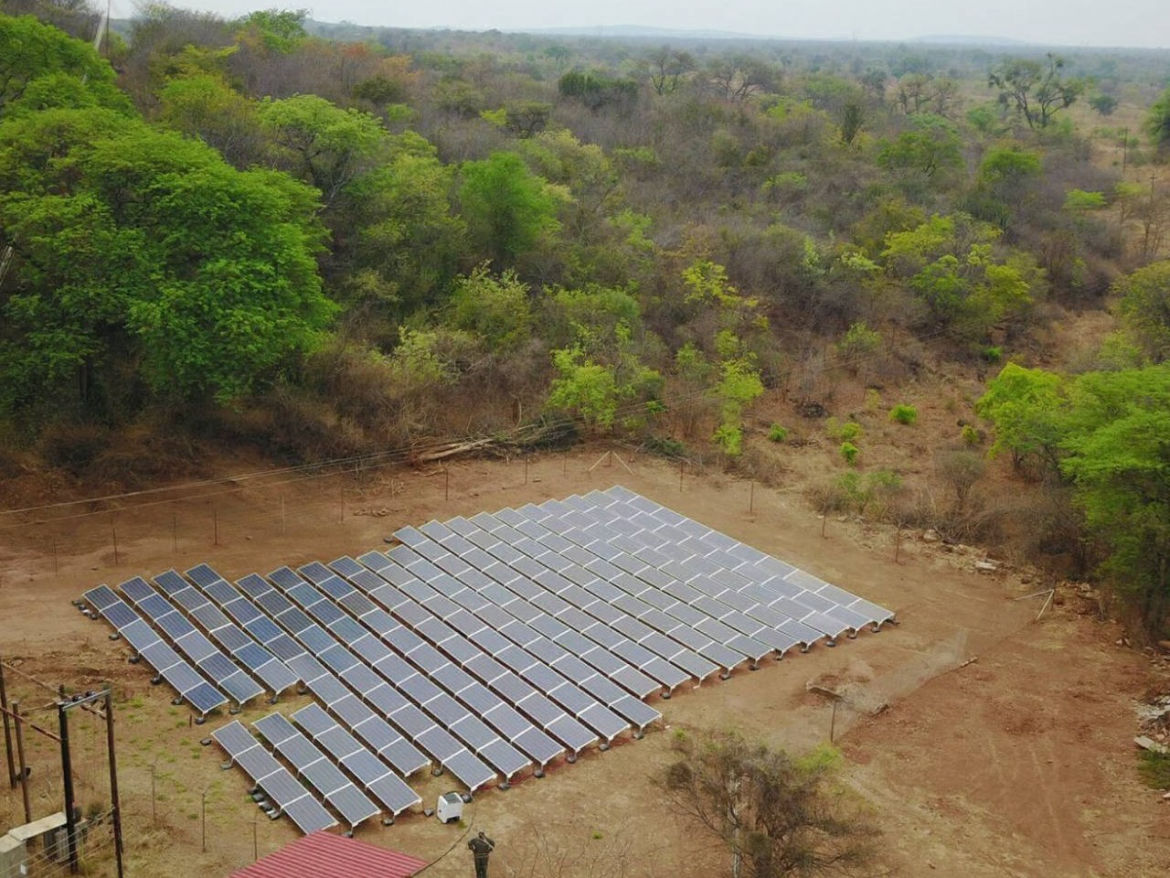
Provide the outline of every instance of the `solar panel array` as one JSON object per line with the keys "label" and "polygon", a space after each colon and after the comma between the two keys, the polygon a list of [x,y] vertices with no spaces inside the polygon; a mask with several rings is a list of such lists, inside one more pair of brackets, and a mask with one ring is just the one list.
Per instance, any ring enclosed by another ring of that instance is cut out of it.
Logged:
{"label": "solar panel array", "polygon": [[86,600],[203,715],[229,701],[240,706],[267,690],[275,696],[300,680],[317,701],[287,717],[275,712],[253,723],[276,756],[236,721],[215,732],[213,737],[267,795],[305,831],[333,820],[325,804],[353,826],[383,811],[392,817],[422,801],[403,779],[432,764],[447,770],[471,791],[576,754],[632,731],[637,737],[662,714],[644,699],[764,659],[871,626],[875,631],[894,614],[622,487],[611,490],[400,529],[390,550],[251,575],[231,584],[208,565],[125,581],[119,589],[163,636],[106,585],[86,592]]}

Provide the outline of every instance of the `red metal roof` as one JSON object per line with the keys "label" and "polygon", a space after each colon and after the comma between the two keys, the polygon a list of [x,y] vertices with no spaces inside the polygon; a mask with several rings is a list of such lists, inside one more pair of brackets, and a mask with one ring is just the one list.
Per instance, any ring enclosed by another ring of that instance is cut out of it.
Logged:
{"label": "red metal roof", "polygon": [[408,855],[379,847],[357,840],[324,832],[318,832],[302,837],[279,850],[234,873],[230,878],[358,878],[409,878],[426,865],[424,861]]}

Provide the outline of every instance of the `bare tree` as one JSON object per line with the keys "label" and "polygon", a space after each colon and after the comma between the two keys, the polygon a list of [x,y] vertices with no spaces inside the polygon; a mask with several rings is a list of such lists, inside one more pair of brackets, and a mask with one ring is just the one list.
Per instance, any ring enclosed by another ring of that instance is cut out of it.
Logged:
{"label": "bare tree", "polygon": [[674,747],[680,758],[666,769],[662,784],[675,811],[720,839],[731,854],[731,874],[737,878],[778,878],[782,876],[873,875],[883,871],[874,861],[874,844],[878,831],[855,804],[830,783],[831,768],[827,760],[797,761],[762,744],[752,744],[731,733],[676,736]]}

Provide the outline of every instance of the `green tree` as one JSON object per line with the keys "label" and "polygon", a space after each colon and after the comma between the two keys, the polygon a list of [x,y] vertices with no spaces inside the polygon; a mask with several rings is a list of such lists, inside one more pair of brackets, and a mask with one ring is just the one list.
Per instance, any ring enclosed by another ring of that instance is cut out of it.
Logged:
{"label": "green tree", "polygon": [[1113,291],[1120,296],[1118,307],[1124,325],[1142,350],[1152,363],[1160,363],[1170,358],[1170,260],[1162,260],[1139,269],[1115,282]]}
{"label": "green tree", "polygon": [[256,103],[233,89],[222,75],[203,73],[169,80],[159,93],[160,105],[159,119],[165,124],[189,136],[197,137],[216,149],[233,165],[242,169],[255,164],[260,157],[264,140]]}
{"label": "green tree", "polygon": [[1060,375],[1038,369],[1029,369],[1010,362],[988,386],[988,391],[976,402],[976,413],[993,423],[995,430],[995,441],[989,453],[993,456],[1006,450],[1012,455],[1013,463],[1017,468],[1030,458],[1038,461],[1052,473],[1057,472],[1060,461],[1060,444],[1063,433],[1062,420],[1067,401],[1065,381]]}
{"label": "green tree", "polygon": [[1081,80],[1063,78],[1064,59],[1052,53],[1047,53],[1045,63],[1027,59],[1015,59],[1007,61],[991,71],[988,78],[988,86],[999,90],[998,99],[1001,105],[1014,108],[1031,129],[1044,129],[1050,124],[1056,113],[1072,105],[1086,88]]}
{"label": "green tree", "polygon": [[[42,23],[31,16],[14,17],[0,14],[0,117],[11,115],[24,97],[26,109],[40,109],[52,106],[101,106],[129,112],[129,100],[116,88],[114,69],[87,43],[70,37],[56,28]],[[46,89],[46,80],[56,83],[51,90]],[[48,100],[50,94],[56,94],[58,99]],[[27,94],[31,88],[35,94]],[[62,95],[71,96],[63,100]]]}
{"label": "green tree", "polygon": [[1005,230],[1009,229],[1013,220],[1023,207],[1029,203],[1036,185],[1041,177],[1042,163],[1038,153],[1011,146],[993,148],[986,153],[978,169],[975,188],[968,200],[969,210],[976,216]]}
{"label": "green tree", "polygon": [[11,411],[51,400],[78,400],[93,410],[125,391],[125,374],[140,376],[153,394],[172,399],[238,398],[311,349],[334,311],[321,289],[315,258],[323,243],[323,229],[314,216],[317,203],[313,192],[276,171],[236,172],[207,146],[106,110],[49,110],[0,123],[0,244],[13,247],[13,262],[0,287],[0,408]]}
{"label": "green tree", "polygon": [[910,117],[914,130],[902,132],[894,141],[884,143],[879,151],[877,159],[879,165],[894,172],[917,176],[920,183],[928,186],[955,174],[963,167],[961,144],[955,125],[942,117],[928,114],[917,114]]}
{"label": "green tree", "polygon": [[259,41],[270,53],[289,54],[308,37],[303,24],[310,14],[307,9],[294,10],[273,9],[254,11],[239,20],[239,26],[249,37]]}
{"label": "green tree", "polygon": [[1068,429],[1061,446],[1066,453],[1061,467],[1074,483],[1077,502],[1084,512],[1087,527],[1109,550],[1102,569],[1152,637],[1164,636],[1170,608],[1170,366],[1164,364],[1143,369],[1117,372],[1088,373],[1078,378],[1071,389]]}
{"label": "green tree", "polygon": [[1088,102],[1091,107],[1100,115],[1106,117],[1112,115],[1119,103],[1118,99],[1113,95],[1106,93],[1098,93],[1091,97]]}
{"label": "green tree", "polygon": [[450,198],[456,171],[438,160],[434,147],[419,135],[409,132],[389,140],[390,158],[350,183],[345,190],[350,203],[343,230],[334,245],[338,259],[348,263],[348,277],[342,282],[352,308],[351,319],[363,327],[369,337],[375,337],[391,327],[370,325],[370,318],[392,319],[436,303],[458,271],[467,230],[462,218],[453,214]]}
{"label": "green tree", "polygon": [[386,132],[377,118],[361,111],[341,108],[316,95],[299,95],[288,99],[263,102],[260,107],[261,122],[272,142],[274,155],[279,166],[317,188],[328,206],[337,199],[345,187],[374,166],[374,160],[385,145]]}
{"label": "green tree", "polygon": [[1170,148],[1170,88],[1167,88],[1151,106],[1144,124],[1145,131],[1156,148],[1161,151]]}
{"label": "green tree", "polygon": [[467,276],[457,279],[450,303],[450,322],[457,328],[474,334],[492,351],[511,352],[523,344],[530,338],[533,323],[528,288],[517,279],[514,271],[506,271],[498,277],[491,276],[486,266],[479,266]]}
{"label": "green tree", "polygon": [[464,162],[461,171],[462,180],[459,196],[472,239],[481,253],[487,254],[498,271],[515,266],[518,259],[544,244],[560,230],[556,214],[562,200],[546,181],[530,172],[519,155],[509,152],[495,152],[486,160]]}
{"label": "green tree", "polygon": [[579,346],[553,351],[553,360],[558,376],[552,381],[548,402],[549,407],[575,413],[589,428],[608,432],[619,423],[637,424],[640,420],[637,407],[631,407],[631,403],[656,401],[661,393],[662,379],[658,372],[644,366],[632,355],[620,357],[617,362],[600,363]]}
{"label": "green tree", "polygon": [[974,340],[983,337],[990,328],[1003,321],[1021,318],[1027,313],[1034,299],[1044,289],[1044,275],[1030,255],[1019,251],[996,251],[1000,230],[961,214],[945,217],[935,215],[925,223],[911,230],[889,233],[882,255],[891,273],[904,279],[909,289],[926,305],[933,320],[960,335]]}
{"label": "green tree", "polygon": [[517,101],[508,103],[505,107],[504,118],[505,127],[512,133],[521,138],[529,138],[544,130],[548,123],[552,108],[549,104],[538,101]]}

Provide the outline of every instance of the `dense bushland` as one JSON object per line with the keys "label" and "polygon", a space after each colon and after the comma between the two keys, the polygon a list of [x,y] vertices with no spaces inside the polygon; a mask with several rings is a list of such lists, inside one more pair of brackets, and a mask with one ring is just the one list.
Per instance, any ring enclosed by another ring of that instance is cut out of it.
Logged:
{"label": "dense bushland", "polygon": [[[1157,189],[1120,172],[1165,153],[1167,57],[1135,51],[1003,58],[980,50],[744,42],[660,47],[643,43],[308,26],[300,13],[268,10],[234,21],[153,4],[104,43],[105,59],[88,45],[97,18],[77,2],[3,2],[0,33],[0,415],[8,441],[83,472],[115,433],[151,430],[253,443],[270,454],[312,460],[569,419],[575,430],[708,455],[749,468],[750,409],[782,396],[810,415],[823,411],[824,375],[844,372],[862,383],[900,385],[932,359],[984,371],[1002,359],[1027,358],[1048,324],[1073,311],[1118,306],[1122,328],[1093,358],[1092,368],[1155,400],[1170,335],[1163,250],[1170,209]],[[1103,498],[1091,450],[1143,412],[1099,404],[1094,415],[1047,424],[1039,388],[998,403],[1010,365],[982,405],[1022,476],[1049,480],[1066,513],[1056,530],[1090,534],[1104,572],[1124,580],[1153,629],[1167,613],[1162,537],[1151,530],[1136,547],[1132,516],[1150,517],[1148,499]],[[982,431],[966,424],[961,447],[945,450],[936,469],[956,493],[952,513],[977,537],[988,520],[967,499],[983,465]],[[1072,120],[1089,103],[1097,120],[1141,108],[1148,142],[1122,132],[1122,168],[1091,159],[1117,133]],[[836,437],[842,473],[866,469],[865,437]],[[920,432],[918,409],[900,401],[887,415],[907,435]],[[1053,378],[1060,399],[1083,398],[1090,375]],[[886,497],[898,475],[873,482],[871,472],[852,487]],[[787,427],[758,432],[783,443]]]}

